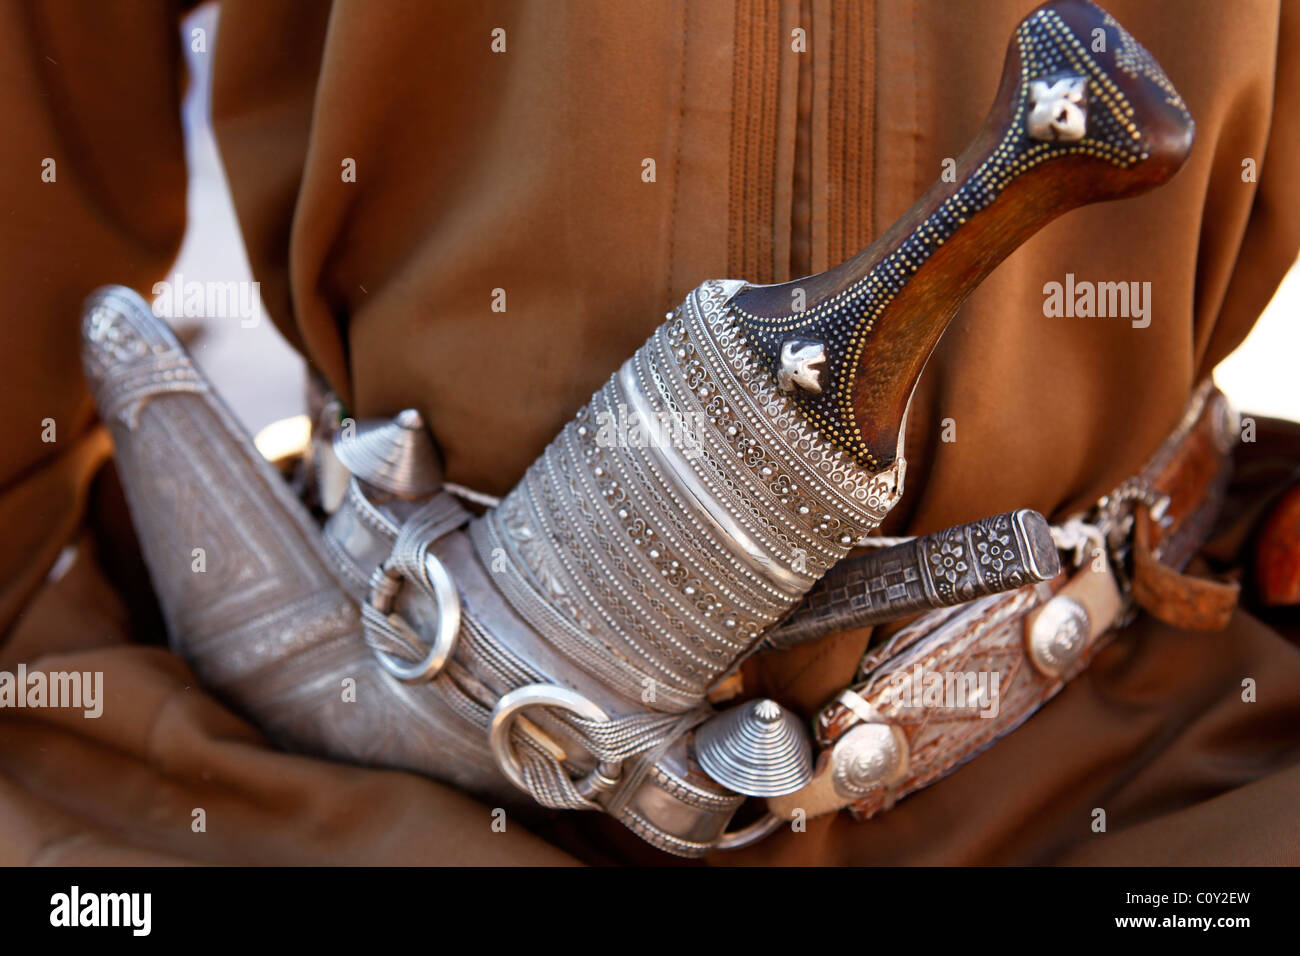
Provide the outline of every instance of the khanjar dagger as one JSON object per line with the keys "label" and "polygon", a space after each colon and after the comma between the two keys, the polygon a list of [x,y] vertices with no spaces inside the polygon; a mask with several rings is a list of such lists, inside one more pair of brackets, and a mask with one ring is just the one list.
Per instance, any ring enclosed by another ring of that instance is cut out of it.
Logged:
{"label": "khanjar dagger", "polygon": [[[130,290],[108,287],[90,296],[83,325],[83,358],[102,416],[113,432],[123,484],[173,642],[205,681],[285,747],[340,759],[419,771],[520,811],[537,806],[603,811],[667,852],[694,857],[740,840],[725,829],[743,799],[797,793],[813,773],[810,740],[804,724],[774,701],[750,701],[716,714],[707,697],[784,620],[795,622],[806,594],[876,528],[903,492],[903,416],[925,362],[958,306],[987,272],[1046,222],[1077,205],[1140,194],[1173,176],[1190,149],[1193,125],[1184,103],[1150,55],[1107,14],[1084,0],[1056,0],[1031,13],[1014,32],[993,111],[957,164],[956,182],[939,182],[867,249],[829,272],[776,286],[709,280],[696,289],[580,410],[500,505],[474,518],[443,488],[432,440],[416,411],[342,430],[320,449],[348,473],[347,489],[322,531],[264,461],[167,329]],[[673,443],[602,442],[599,421],[625,407],[640,421],[696,422],[690,453]],[[190,554],[205,547],[207,572],[190,573]]]}

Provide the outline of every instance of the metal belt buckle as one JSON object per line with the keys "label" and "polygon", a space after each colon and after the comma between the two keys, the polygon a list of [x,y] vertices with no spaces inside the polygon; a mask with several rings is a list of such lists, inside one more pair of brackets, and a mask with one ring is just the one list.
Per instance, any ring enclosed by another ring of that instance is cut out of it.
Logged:
{"label": "metal belt buckle", "polygon": [[1171,499],[1169,495],[1158,491],[1144,478],[1137,476],[1127,480],[1109,494],[1102,497],[1095,506],[1095,525],[1105,543],[1109,560],[1124,602],[1118,626],[1128,626],[1137,616],[1136,604],[1132,597],[1131,569],[1129,563],[1136,509],[1138,505],[1146,505],[1154,521],[1165,523],[1169,520],[1168,510]]}

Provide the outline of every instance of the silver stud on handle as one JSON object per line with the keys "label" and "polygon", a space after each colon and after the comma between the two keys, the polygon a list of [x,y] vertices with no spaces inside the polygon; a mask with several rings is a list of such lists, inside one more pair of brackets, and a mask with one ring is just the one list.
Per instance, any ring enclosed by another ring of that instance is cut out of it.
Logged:
{"label": "silver stud on handle", "polygon": [[780,355],[780,367],[778,371],[778,387],[785,392],[792,392],[797,388],[815,394],[820,394],[823,390],[821,381],[822,369],[816,366],[822,366],[826,359],[826,348],[823,343],[810,340],[792,339],[782,343]]}
{"label": "silver stud on handle", "polygon": [[1074,142],[1083,139],[1087,131],[1086,81],[1084,77],[1071,74],[1031,80],[1029,87],[1029,114],[1027,120],[1027,131],[1030,138],[1040,141],[1055,142]]}

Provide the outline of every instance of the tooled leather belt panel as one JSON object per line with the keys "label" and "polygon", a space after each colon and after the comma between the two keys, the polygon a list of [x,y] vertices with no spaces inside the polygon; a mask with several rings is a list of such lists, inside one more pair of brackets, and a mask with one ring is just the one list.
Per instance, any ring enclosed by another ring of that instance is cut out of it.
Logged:
{"label": "tooled leather belt panel", "polygon": [[[847,804],[856,818],[865,820],[889,808],[897,799],[935,782],[1020,725],[1084,668],[1114,634],[1114,620],[1093,620],[1096,609],[1111,608],[1120,619],[1123,602],[1113,574],[1113,558],[1101,548],[1084,553],[1082,567],[1046,585],[985,597],[960,608],[929,612],[865,655],[857,684],[828,704],[816,715],[815,732],[841,805]],[[1164,507],[1143,510],[1140,520],[1151,521],[1160,558],[1172,568],[1182,568],[1201,545],[1219,511],[1231,472],[1231,452],[1236,434],[1236,418],[1225,398],[1207,382],[1195,392],[1182,421],[1134,482],[1125,484],[1146,487]],[[1044,661],[1035,647],[1035,624],[1048,628],[1047,648],[1056,647],[1058,659]],[[1053,610],[1055,600],[1084,607],[1087,620]],[[865,732],[873,723],[896,730],[895,738]],[[783,802],[787,810],[807,801],[795,793]]]}

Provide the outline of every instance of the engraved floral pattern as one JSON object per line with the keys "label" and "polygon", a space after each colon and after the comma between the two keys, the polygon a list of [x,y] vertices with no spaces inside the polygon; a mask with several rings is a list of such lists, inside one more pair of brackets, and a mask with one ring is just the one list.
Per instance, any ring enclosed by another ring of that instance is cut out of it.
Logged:
{"label": "engraved floral pattern", "polygon": [[935,577],[946,581],[951,585],[955,585],[959,579],[970,570],[966,560],[966,549],[961,543],[951,540],[944,540],[938,549],[931,553],[930,559]]}
{"label": "engraved floral pattern", "polygon": [[978,542],[977,547],[980,563],[998,572],[1002,572],[1006,566],[1006,562],[1011,559],[1014,555],[1010,548],[1010,536],[993,532],[984,540]]}

